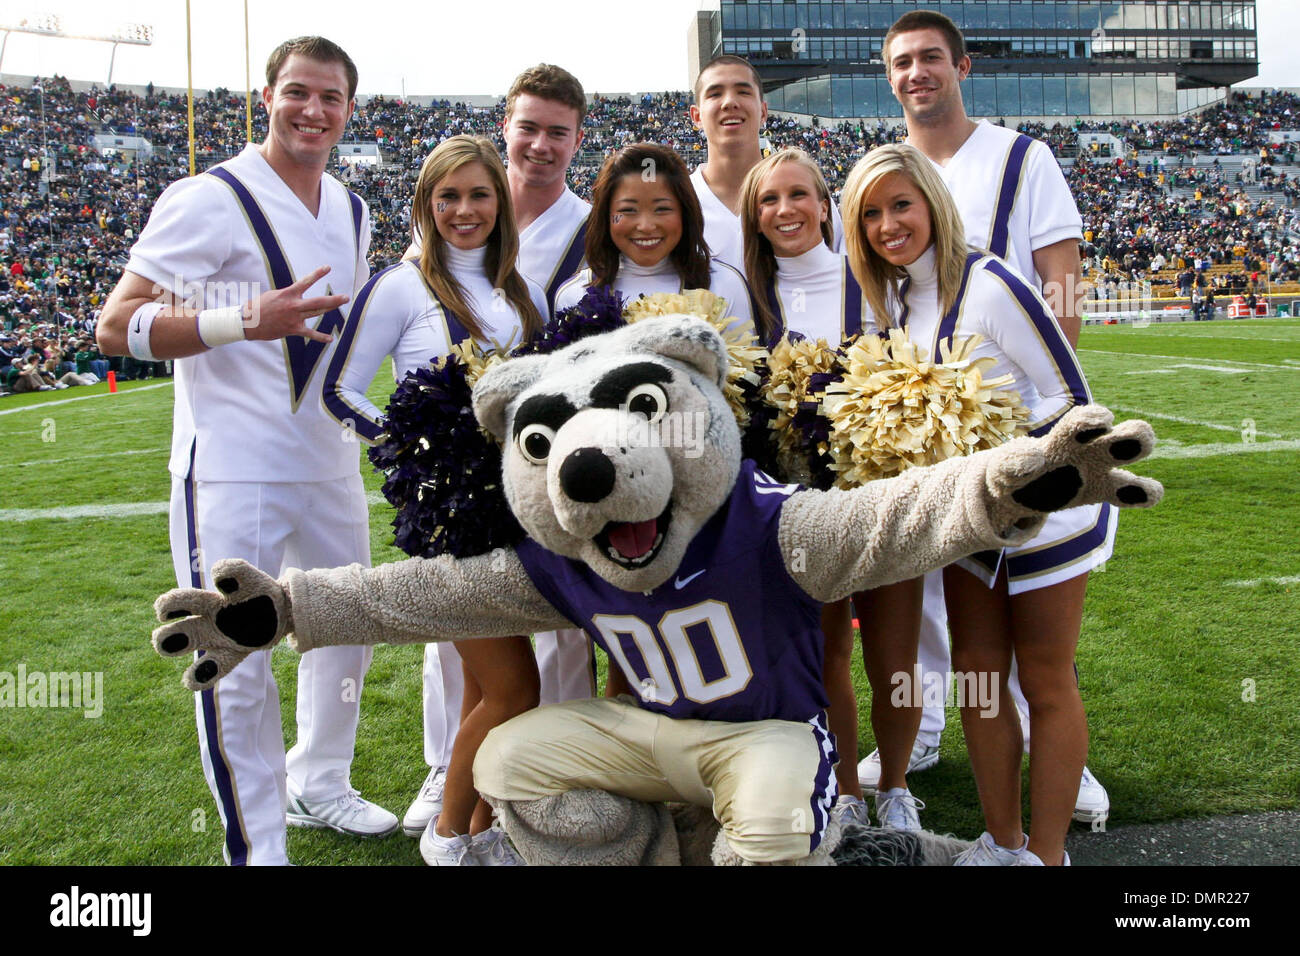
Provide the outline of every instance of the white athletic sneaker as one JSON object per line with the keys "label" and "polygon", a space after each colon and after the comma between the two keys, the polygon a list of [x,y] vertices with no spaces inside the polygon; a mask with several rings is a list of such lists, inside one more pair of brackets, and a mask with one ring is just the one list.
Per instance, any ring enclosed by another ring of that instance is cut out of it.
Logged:
{"label": "white athletic sneaker", "polygon": [[911,831],[921,831],[922,827],[919,820],[919,810],[924,809],[925,804],[904,788],[894,788],[876,794],[875,800],[877,820],[881,828]]}
{"label": "white athletic sneaker", "polygon": [[1027,852],[1028,836],[1024,836],[1022,847],[1018,850],[1012,851],[996,844],[989,832],[985,831],[972,847],[960,854],[954,862],[953,866],[1012,866],[1019,865],[1020,859]]}
{"label": "white athletic sneaker", "polygon": [[319,803],[308,804],[300,798],[290,798],[285,820],[288,825],[311,828],[330,828],[343,833],[364,837],[383,837],[393,832],[398,826],[397,817],[383,808],[364,799],[354,790],[350,789],[337,798]]}
{"label": "white athletic sneaker", "polygon": [[480,866],[479,859],[473,851],[470,837],[459,835],[443,837],[436,833],[435,826],[437,817],[430,821],[420,839],[419,847],[421,856],[428,866]]}
{"label": "white athletic sneaker", "polygon": [[445,765],[430,769],[418,795],[408,809],[402,821],[403,830],[408,836],[417,838],[421,836],[430,822],[440,813],[443,803],[446,769]]}
{"label": "white athletic sneaker", "polygon": [[[909,760],[907,773],[921,772],[935,766],[939,760],[939,748],[937,743],[932,746],[925,744],[918,739],[914,744]],[[877,748],[860,761],[858,767],[859,782],[865,791],[874,792],[877,788],[881,773],[879,752]]]}
{"label": "white athletic sneaker", "polygon": [[842,826],[849,824],[854,824],[866,827],[870,826],[868,807],[863,800],[848,794],[842,794],[838,798],[836,803],[832,809],[832,814]]}
{"label": "white athletic sneaker", "polygon": [[527,864],[510,843],[505,832],[494,824],[494,825],[471,838],[470,852],[479,866],[523,866]]}
{"label": "white athletic sneaker", "polygon": [[1108,794],[1105,788],[1090,772],[1085,765],[1082,772],[1080,785],[1072,818],[1078,822],[1095,825],[1103,823],[1108,819],[1110,806]]}

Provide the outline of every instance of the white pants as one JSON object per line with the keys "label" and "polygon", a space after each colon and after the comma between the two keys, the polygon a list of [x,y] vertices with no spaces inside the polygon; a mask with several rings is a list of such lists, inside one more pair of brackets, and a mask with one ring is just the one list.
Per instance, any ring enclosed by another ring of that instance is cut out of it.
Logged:
{"label": "white pants", "polygon": [[[424,760],[430,768],[448,765],[459,726],[464,687],[461,658],[451,641],[426,645],[423,674]],[[585,633],[578,628],[534,634],[536,654],[540,677],[540,704],[547,704],[589,698],[595,694],[591,645]]]}
{"label": "white pants", "polygon": [[[284,813],[288,794],[314,802],[335,797],[348,789],[363,681],[373,651],[370,647],[328,647],[306,653],[298,664],[297,742],[286,758],[277,685],[270,667],[270,651],[255,652],[212,689],[195,695],[202,766],[225,829],[224,857],[234,865],[274,865],[287,863]],[[179,585],[212,588],[209,567],[223,558],[241,558],[275,576],[289,567],[314,568],[369,562],[368,513],[360,474],[331,481],[307,483],[196,482],[173,476],[171,511],[172,556]]]}

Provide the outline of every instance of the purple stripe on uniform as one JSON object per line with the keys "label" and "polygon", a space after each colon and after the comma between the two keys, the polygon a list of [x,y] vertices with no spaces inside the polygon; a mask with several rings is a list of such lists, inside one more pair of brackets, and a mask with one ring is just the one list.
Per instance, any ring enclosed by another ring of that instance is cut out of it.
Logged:
{"label": "purple stripe on uniform", "polygon": [[249,191],[235,175],[222,167],[214,167],[207,172],[220,179],[230,187],[243,208],[252,226],[257,240],[266,256],[272,275],[272,280],[276,289],[287,287],[293,283],[292,274],[287,261],[274,235],[272,228]]}
{"label": "purple stripe on uniform", "polygon": [[1033,140],[1025,134],[1019,134],[1009,150],[995,211],[990,241],[990,251],[1000,258],[1005,258],[1007,254],[1010,215],[1015,199],[1026,153]]}
{"label": "purple stripe on uniform", "polygon": [[862,289],[848,266],[848,260],[844,257],[843,264],[843,285],[845,290],[844,321],[844,331],[845,337],[860,334],[862,330]]}
{"label": "purple stripe on uniform", "polygon": [[[268,221],[243,183],[226,169],[217,167],[207,171],[229,185],[243,208],[253,228],[255,236],[269,264],[275,289],[281,289],[293,284],[293,277],[286,258]],[[314,371],[327,344],[292,334],[284,339],[291,379],[290,383],[295,406],[302,400]],[[324,314],[316,326],[316,330],[329,336],[345,325],[343,315],[337,308]],[[352,205],[354,228],[359,241],[361,209],[355,201]]]}
{"label": "purple stripe on uniform", "polygon": [[1103,503],[1097,520],[1093,527],[1060,544],[1022,555],[1010,554],[1007,559],[1008,578],[1017,578],[1054,569],[1072,562],[1105,544],[1116,516],[1111,505]]}
{"label": "purple stripe on uniform", "polygon": [[554,313],[555,299],[561,286],[577,272],[585,254],[585,240],[587,232],[587,222],[585,219],[572,239],[561,260],[557,269],[545,291],[548,312]]}
{"label": "purple stripe on uniform", "polygon": [[[230,772],[220,748],[214,690],[208,689],[200,693],[204,718],[204,730],[218,795],[227,823],[225,830],[225,842],[231,865],[242,866],[247,864],[248,849],[239,821],[238,806],[234,793]],[[198,551],[194,491],[194,466],[196,447],[192,443],[189,468],[184,484],[188,556],[191,563],[191,587],[202,588],[202,578],[197,566],[199,559]]]}
{"label": "purple stripe on uniform", "polygon": [[1003,552],[1000,550],[987,550],[974,553],[967,558],[983,567],[993,576],[997,573],[1001,560]]}
{"label": "purple stripe on uniform", "polygon": [[347,404],[339,392],[339,381],[354,343],[357,331],[361,324],[368,301],[374,289],[382,278],[404,264],[400,262],[372,276],[358,293],[342,331],[339,344],[333,353],[322,387],[322,396],[325,407],[339,422],[351,421],[357,434],[370,441],[376,441],[383,432],[382,428],[360,411]]}
{"label": "purple stripe on uniform", "polygon": [[910,314],[910,304],[906,301],[906,297],[910,289],[911,281],[911,277],[909,275],[904,277],[899,287],[899,299],[902,306],[899,319],[898,327],[902,329],[906,329],[907,321]]}
{"label": "purple stripe on uniform", "polygon": [[772,332],[768,339],[767,348],[772,349],[778,343],[785,332],[785,324],[775,284],[775,275],[765,289],[769,309],[773,317],[774,323]]}
{"label": "purple stripe on uniform", "polygon": [[829,817],[830,809],[829,804],[833,802],[834,766],[838,761],[834,738],[825,727],[825,714],[820,714],[809,722],[812,729],[819,756],[810,805],[814,825],[810,840],[809,853],[816,851],[824,836]]}
{"label": "purple stripe on uniform", "polygon": [[1033,324],[1045,344],[1069,391],[1072,406],[1085,405],[1091,402],[1090,391],[1074,353],[1061,331],[1056,319],[1030,287],[999,260],[989,260],[984,268],[1004,282]]}
{"label": "purple stripe on uniform", "polygon": [[347,190],[350,202],[354,226],[354,238],[360,252],[360,240],[361,234],[363,201],[359,195],[349,190]]}
{"label": "purple stripe on uniform", "polygon": [[956,297],[951,307],[941,320],[939,326],[938,334],[935,344],[937,358],[938,352],[938,344],[946,339],[951,339],[955,333],[958,318],[969,283],[969,279],[972,268],[982,257],[979,252],[969,252],[963,267],[962,276]]}

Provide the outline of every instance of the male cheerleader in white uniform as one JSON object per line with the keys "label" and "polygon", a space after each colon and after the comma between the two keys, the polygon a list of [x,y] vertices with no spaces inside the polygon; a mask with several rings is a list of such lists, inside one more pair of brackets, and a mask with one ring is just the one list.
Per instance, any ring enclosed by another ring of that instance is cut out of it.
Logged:
{"label": "male cheerleader in white uniform", "polygon": [[[723,53],[702,67],[694,87],[695,102],[689,112],[691,120],[707,139],[707,160],[692,173],[691,180],[700,202],[705,224],[705,240],[712,256],[744,272],[743,240],[740,213],[742,184],[748,172],[763,158],[759,137],[768,115],[759,74],[745,58]],[[843,253],[843,229],[838,207],[832,202],[833,252]]]}
{"label": "male cheerleader in white uniform", "polygon": [[[1044,294],[1071,346],[1077,346],[1080,325],[1076,307],[1080,279],[1078,243],[1082,237],[1082,221],[1059,166],[1047,145],[1002,127],[968,119],[958,86],[971,69],[960,30],[944,15],[930,11],[914,11],[897,20],[885,37],[883,53],[892,90],[903,108],[910,143],[930,159],[957,202],[969,242],[1003,258]],[[1032,548],[1049,553],[1043,542],[1052,539],[1055,568],[1032,566],[1033,558],[1008,562],[1012,595],[1070,578],[1104,562],[1112,550],[1116,524],[1114,510],[1094,508],[1086,527],[1061,527],[1059,538],[1071,537],[1071,543],[1057,542],[1049,527]],[[941,571],[926,576],[924,612],[920,636],[920,658],[926,682],[944,680],[951,670]],[[943,707],[926,706],[911,754],[908,771],[923,770],[937,763],[939,738],[944,725]],[[1084,767],[1074,817],[1084,822],[1105,821],[1109,808],[1107,791]],[[878,750],[863,760],[858,771],[864,787],[873,788],[880,775]],[[1022,716],[1026,745],[1028,741],[1028,708],[1014,675],[1014,663],[1010,689]]]}
{"label": "male cheerleader in white uniform", "polygon": [[[545,290],[548,308],[553,308],[557,291],[582,265],[589,205],[566,186],[566,173],[583,139],[582,123],[588,106],[580,81],[558,66],[541,64],[518,75],[508,92],[503,130],[507,154],[507,176],[520,237],[518,268],[522,275]],[[464,685],[461,661],[451,641],[426,647],[424,678],[424,751],[430,774],[402,820],[404,832],[418,838],[442,806],[443,777],[460,723]],[[595,692],[592,650],[586,634],[577,628],[534,634],[542,705],[589,697]],[[418,254],[418,235],[406,255]]]}
{"label": "male cheerleader in white uniform", "polygon": [[[239,557],[276,576],[288,568],[369,564],[368,512],[359,471],[358,447],[323,411],[320,386],[344,305],[366,279],[369,220],[365,204],[324,171],[352,111],[357,80],[355,67],[344,51],[323,37],[304,37],[282,43],[269,58],[263,100],[269,118],[267,140],[207,172],[175,183],[161,195],[100,320],[99,345],[108,354],[130,354],[142,361],[176,358],[171,517],[172,557],[180,586],[208,587],[208,567],[222,558]],[[267,651],[251,655],[219,688],[195,695],[203,768],[225,828],[224,856],[231,865],[286,865],[286,805],[291,823],[377,837],[396,830],[397,818],[352,791],[349,777],[368,650],[333,648],[306,654],[299,665],[296,744],[286,759],[278,694]]]}

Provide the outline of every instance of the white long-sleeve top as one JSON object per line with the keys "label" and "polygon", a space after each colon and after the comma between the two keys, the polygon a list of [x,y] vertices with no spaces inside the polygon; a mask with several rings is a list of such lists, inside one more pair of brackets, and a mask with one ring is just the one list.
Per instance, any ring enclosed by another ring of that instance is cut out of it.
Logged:
{"label": "white long-sleeve top", "polygon": [[[668,255],[651,267],[640,267],[625,256],[620,256],[618,271],[613,284],[615,292],[628,299],[660,292],[675,293],[683,291],[681,281]],[[735,268],[719,259],[710,260],[709,290],[727,300],[729,314],[745,323],[752,323],[753,319],[748,288],[742,276]],[[562,285],[555,298],[555,311],[576,305],[586,292],[592,281],[592,270],[585,267]]]}
{"label": "white long-sleeve top", "polygon": [[950,337],[965,338],[977,333],[983,338],[972,357],[994,357],[995,365],[985,374],[987,378],[1009,373],[1024,405],[1030,410],[1030,434],[1045,434],[1069,408],[1091,402],[1090,392],[1082,370],[1054,316],[1035,288],[1011,266],[994,256],[972,253],[967,261],[966,275],[956,304],[946,316],[940,313],[935,249],[933,245],[906,269],[907,276],[899,286],[899,301],[890,301],[892,325],[904,328],[913,342],[937,360],[938,343]]}
{"label": "white long-sleeve top", "polygon": [[[392,356],[395,383],[411,371],[443,356],[465,335],[430,292],[415,261],[405,260],[371,277],[357,295],[323,385],[323,398],[327,411],[337,420],[352,427],[360,438],[373,445],[382,435],[382,412],[365,395],[385,357]],[[444,249],[449,270],[460,283],[484,335],[479,344],[485,347],[514,345],[521,338],[521,318],[508,299],[494,292],[492,283],[485,274],[486,247],[465,251],[448,245]],[[541,316],[546,314],[546,297],[537,283],[524,279],[530,295]]]}
{"label": "white long-sleeve top", "polygon": [[[873,311],[860,291],[849,270],[847,257],[830,249],[823,243],[818,243],[813,249],[795,257],[776,257],[776,272],[773,284],[781,329],[797,332],[809,339],[824,339],[833,346],[838,345],[847,335],[873,326]],[[860,323],[854,327],[850,295],[856,289],[860,307]],[[754,296],[770,296],[773,291],[754,288]]]}

